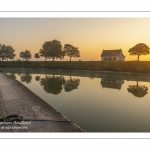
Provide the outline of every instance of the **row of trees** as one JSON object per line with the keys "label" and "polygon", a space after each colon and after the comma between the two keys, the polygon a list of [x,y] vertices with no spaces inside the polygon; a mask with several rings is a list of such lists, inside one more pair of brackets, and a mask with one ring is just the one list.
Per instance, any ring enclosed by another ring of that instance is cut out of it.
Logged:
{"label": "row of trees", "polygon": [[[69,44],[65,44],[64,47],[62,47],[61,42],[57,40],[53,40],[51,41],[47,41],[42,45],[42,49],[40,49],[38,53],[35,53],[34,58],[35,56],[36,60],[41,57],[45,58],[45,62],[48,59],[52,59],[54,61],[56,59],[63,59],[65,55],[66,56],[70,57],[70,62],[72,57],[80,57],[80,53],[78,47],[74,47],[73,45]],[[3,44],[2,46],[0,43],[0,57],[2,61],[7,59],[14,59],[15,56],[14,51],[15,51],[12,46],[7,46]],[[24,50],[26,51],[21,51],[19,57],[20,55],[20,58],[27,61],[27,60],[31,59],[32,56],[30,50]]]}
{"label": "row of trees", "polygon": [[[42,49],[40,49],[38,53],[35,53],[34,58],[35,56],[36,60],[41,57],[45,58],[45,62],[48,59],[52,59],[54,61],[56,59],[61,59],[61,60],[66,56],[70,57],[70,62],[72,57],[78,57],[76,58],[80,57],[80,53],[78,49],[78,47],[74,47],[73,45],[69,44],[65,44],[63,48],[62,47],[61,42],[56,40],[51,40],[53,41],[47,41],[42,45]],[[31,59],[32,56],[29,50],[25,50],[25,51],[20,52],[20,59],[21,57],[24,61],[25,60]]]}
{"label": "row of trees", "polygon": [[72,57],[78,57],[76,58],[80,57],[80,53],[78,49],[78,47],[74,47],[73,45],[69,44],[65,44],[63,48],[62,47],[61,42],[56,40],[51,40],[53,41],[47,41],[42,45],[42,49],[39,50],[39,56],[37,52],[35,55],[35,58],[39,58],[40,56],[45,58],[45,62],[48,59],[52,59],[54,62],[54,59],[63,59],[65,55],[66,56],[70,57],[70,62]]}

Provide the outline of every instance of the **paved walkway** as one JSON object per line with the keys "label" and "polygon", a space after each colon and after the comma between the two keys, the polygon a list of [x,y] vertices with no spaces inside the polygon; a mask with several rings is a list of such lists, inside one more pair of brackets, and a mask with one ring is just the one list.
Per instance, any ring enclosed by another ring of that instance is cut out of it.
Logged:
{"label": "paved walkway", "polygon": [[[84,130],[83,130],[60,113],[55,110],[54,108],[49,105],[43,100],[36,95],[21,83],[5,74],[0,72],[0,132],[84,132]],[[23,117],[21,121],[19,120],[21,119],[16,116],[20,116]],[[10,116],[13,115],[15,116]],[[5,123],[4,121],[5,118]]]}

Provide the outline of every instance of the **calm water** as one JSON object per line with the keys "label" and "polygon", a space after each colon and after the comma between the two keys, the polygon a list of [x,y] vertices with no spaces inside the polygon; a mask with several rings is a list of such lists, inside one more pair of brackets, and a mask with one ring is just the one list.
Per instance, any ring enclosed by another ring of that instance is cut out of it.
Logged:
{"label": "calm water", "polygon": [[150,75],[143,75],[115,74],[94,72],[70,71],[38,70],[28,69],[24,70],[14,69],[8,69],[4,70],[7,74],[15,78],[21,82],[58,111],[74,122],[83,129],[88,132],[150,132],[150,91],[149,93],[150,85]]}

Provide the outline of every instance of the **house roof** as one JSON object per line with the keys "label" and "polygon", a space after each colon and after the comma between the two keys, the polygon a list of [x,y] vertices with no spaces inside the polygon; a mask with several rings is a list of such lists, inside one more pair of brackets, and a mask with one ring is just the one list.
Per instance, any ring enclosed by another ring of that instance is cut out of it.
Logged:
{"label": "house roof", "polygon": [[[107,56],[119,56],[120,54],[121,51],[122,53],[122,49],[117,49],[113,50],[103,50],[101,55],[102,57]],[[125,57],[124,54],[123,56]]]}

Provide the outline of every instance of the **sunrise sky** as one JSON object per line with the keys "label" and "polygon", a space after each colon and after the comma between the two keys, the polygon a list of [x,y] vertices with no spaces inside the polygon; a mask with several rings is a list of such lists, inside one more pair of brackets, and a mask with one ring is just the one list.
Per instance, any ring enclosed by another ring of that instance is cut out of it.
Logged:
{"label": "sunrise sky", "polygon": [[[89,61],[93,60],[97,61],[101,60],[100,56],[103,49],[122,49],[125,56],[126,56],[125,60],[129,61],[136,60],[138,56],[130,56],[128,52],[129,49],[139,43],[144,43],[150,47],[150,18],[0,18],[0,44],[10,45],[14,47],[16,56],[15,60],[19,58],[19,53],[27,49],[31,51],[32,55],[32,60],[35,60],[34,55],[36,53],[42,48],[42,44],[46,41],[54,40],[55,39],[60,41],[62,45],[66,44],[70,44],[75,46],[79,48],[81,54],[81,58],[72,58],[72,60],[76,60]],[[141,62],[143,60],[150,61],[150,54],[145,56],[141,56],[140,58]],[[69,57],[65,57],[64,61],[65,60],[69,60]],[[39,59],[44,61],[44,58]]]}

